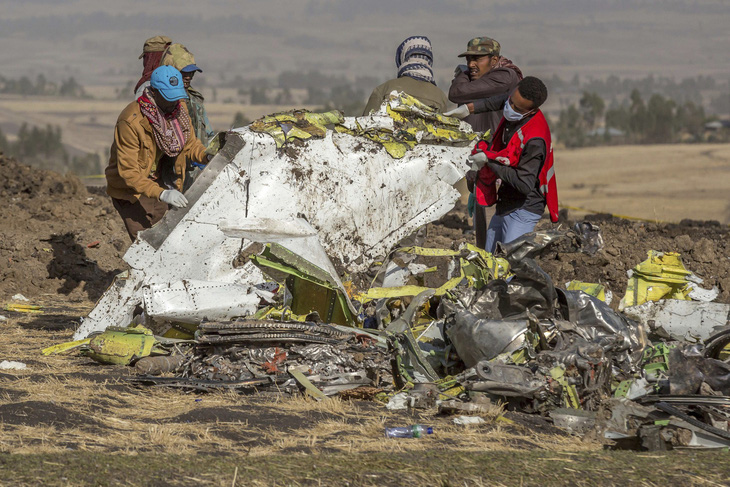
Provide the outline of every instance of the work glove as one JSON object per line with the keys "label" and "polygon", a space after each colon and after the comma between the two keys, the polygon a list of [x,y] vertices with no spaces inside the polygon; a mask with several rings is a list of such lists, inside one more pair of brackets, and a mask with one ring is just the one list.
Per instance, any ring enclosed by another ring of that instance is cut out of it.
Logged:
{"label": "work glove", "polygon": [[468,106],[465,103],[452,110],[443,113],[444,116],[450,117],[454,117],[460,119],[462,119],[469,115],[470,113]]}
{"label": "work glove", "polygon": [[475,171],[479,171],[486,164],[487,160],[487,155],[483,152],[477,152],[468,156],[468,160],[471,164],[471,170]]}
{"label": "work glove", "polygon": [[456,66],[454,73],[454,76],[456,76],[463,72],[464,73],[469,73],[469,69],[467,65],[465,64],[461,64]]}
{"label": "work glove", "polygon": [[182,193],[176,190],[172,189],[173,190],[164,190],[160,196],[160,200],[164,202],[177,208],[182,208],[187,207],[188,201]]}

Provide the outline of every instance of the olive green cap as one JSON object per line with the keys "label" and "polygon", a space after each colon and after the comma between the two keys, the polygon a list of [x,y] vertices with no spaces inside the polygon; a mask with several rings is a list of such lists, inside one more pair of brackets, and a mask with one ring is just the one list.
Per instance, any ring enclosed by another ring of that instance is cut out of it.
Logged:
{"label": "olive green cap", "polygon": [[143,53],[139,55],[139,59],[142,59],[145,53],[152,52],[157,52],[164,51],[165,49],[172,41],[169,37],[161,35],[152,37],[146,40],[143,47]]}
{"label": "olive green cap", "polygon": [[169,46],[161,61],[161,65],[170,65],[182,72],[183,70],[190,71],[203,71],[195,65],[195,60],[193,55],[183,44],[176,43]]}
{"label": "olive green cap", "polygon": [[457,57],[474,56],[495,55],[500,56],[500,44],[494,39],[487,37],[477,37],[470,40],[467,45],[467,50]]}

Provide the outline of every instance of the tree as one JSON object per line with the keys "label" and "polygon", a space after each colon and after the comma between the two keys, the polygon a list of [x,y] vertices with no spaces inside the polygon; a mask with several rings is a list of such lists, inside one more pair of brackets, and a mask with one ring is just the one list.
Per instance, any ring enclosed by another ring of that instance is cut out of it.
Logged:
{"label": "tree", "polygon": [[560,141],[570,148],[583,146],[585,143],[585,137],[582,118],[579,110],[572,103],[567,109],[561,110],[557,126],[556,135],[556,139]]}
{"label": "tree", "polygon": [[604,100],[595,92],[583,92],[583,95],[579,102],[582,119],[584,120],[586,129],[591,130],[595,128],[598,120],[603,116],[605,108]]}
{"label": "tree", "polygon": [[608,128],[614,128],[622,131],[626,133],[630,130],[630,117],[631,117],[628,106],[623,105],[619,105],[608,109],[605,113],[605,126]]}
{"label": "tree", "polygon": [[260,88],[252,87],[249,92],[251,97],[250,104],[255,105],[270,104],[270,100],[267,97],[266,92],[266,88]]}
{"label": "tree", "polygon": [[649,100],[647,107],[647,112],[648,124],[646,134],[645,142],[654,143],[669,143],[674,141],[674,135],[675,119],[674,109],[676,105],[673,100],[666,99],[662,96],[658,94],[653,94]]}
{"label": "tree", "polygon": [[3,133],[1,129],[0,130],[0,153],[2,153],[7,152],[9,148],[7,139],[4,133]]}
{"label": "tree", "polygon": [[62,96],[78,98],[82,97],[87,96],[85,90],[72,76],[66,80],[62,82],[61,86],[59,89],[59,95]]}
{"label": "tree", "polygon": [[692,101],[687,101],[682,105],[677,107],[675,118],[675,131],[689,134],[695,140],[701,139],[706,121],[704,107],[695,105]]}
{"label": "tree", "polygon": [[630,115],[629,120],[629,128],[631,132],[630,136],[633,141],[642,142],[645,138],[648,128],[648,117],[647,110],[640,93],[636,88],[631,93],[630,98],[631,102],[629,110]]}

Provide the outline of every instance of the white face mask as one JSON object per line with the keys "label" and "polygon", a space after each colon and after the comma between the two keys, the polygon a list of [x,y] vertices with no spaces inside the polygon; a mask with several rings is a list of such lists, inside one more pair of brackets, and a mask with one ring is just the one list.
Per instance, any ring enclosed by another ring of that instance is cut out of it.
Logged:
{"label": "white face mask", "polygon": [[522,119],[526,114],[522,114],[514,110],[511,105],[509,99],[507,99],[503,111],[503,115],[506,120],[511,121],[518,121]]}

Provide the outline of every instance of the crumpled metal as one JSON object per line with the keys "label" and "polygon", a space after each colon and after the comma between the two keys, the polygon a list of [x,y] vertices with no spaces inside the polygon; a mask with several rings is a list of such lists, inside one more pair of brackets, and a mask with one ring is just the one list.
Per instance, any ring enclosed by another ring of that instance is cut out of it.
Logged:
{"label": "crumpled metal", "polygon": [[499,243],[495,254],[506,257],[510,264],[522,261],[526,258],[534,258],[538,256],[546,250],[551,245],[566,237],[567,232],[564,230],[550,230],[548,231],[539,231],[528,233],[507,244]]}
{"label": "crumpled metal", "polygon": [[604,242],[598,226],[586,221],[576,222],[573,228],[580,246],[581,251],[589,255],[593,255],[603,248]]}
{"label": "crumpled metal", "polygon": [[453,344],[458,355],[467,367],[475,366],[479,361],[495,359],[499,354],[516,351],[525,342],[525,334],[528,330],[528,324],[526,320],[499,320],[479,319],[468,310],[462,310],[456,313],[453,325],[445,332]]}
{"label": "crumpled metal", "polygon": [[677,346],[669,352],[669,371],[670,393],[680,395],[699,394],[703,381],[715,391],[730,396],[730,364],[711,358],[705,357],[704,348],[701,344],[686,344],[682,346]]}
{"label": "crumpled metal", "polygon": [[547,384],[545,376],[538,374],[525,367],[482,361],[474,367],[475,381],[465,380],[466,389],[508,397],[522,397],[540,399],[545,399],[547,395]]}
{"label": "crumpled metal", "polygon": [[645,333],[639,324],[614,311],[602,301],[581,291],[570,291],[559,289],[557,292],[561,313],[565,319],[575,324],[580,329],[587,340],[600,344],[606,350],[610,350],[615,353],[619,362],[624,362],[629,368],[640,359],[641,353],[647,343]]}
{"label": "crumpled metal", "polygon": [[[495,279],[491,281],[481,290],[467,289],[457,292],[457,302],[453,305],[454,310],[467,309],[479,319],[508,319],[512,320],[525,319],[531,314],[540,319],[545,319],[554,317],[557,294],[550,276],[541,269],[533,259],[526,258],[521,261],[515,263],[511,269],[514,275],[508,282],[502,279]],[[448,313],[450,307],[447,303],[444,308],[444,313]]]}

